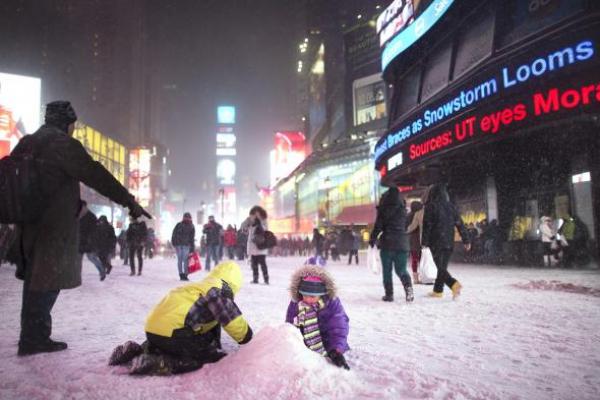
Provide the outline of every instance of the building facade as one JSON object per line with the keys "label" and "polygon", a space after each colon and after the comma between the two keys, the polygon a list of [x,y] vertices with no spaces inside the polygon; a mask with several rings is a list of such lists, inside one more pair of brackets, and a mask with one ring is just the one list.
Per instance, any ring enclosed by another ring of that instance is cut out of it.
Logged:
{"label": "building facade", "polygon": [[465,222],[497,219],[508,246],[517,242],[531,243],[529,254],[517,257],[516,261],[529,262],[536,258],[540,217],[550,216],[556,219],[578,218],[587,229],[591,245],[597,249],[600,232],[600,135],[600,6],[598,2],[582,0],[506,0],[470,1],[436,0],[421,3],[415,10],[412,22],[394,36],[383,49],[382,66],[386,82],[392,86],[389,127],[375,147],[375,165],[385,186],[402,185],[414,188],[408,195],[418,197],[427,185],[436,182],[446,182]]}

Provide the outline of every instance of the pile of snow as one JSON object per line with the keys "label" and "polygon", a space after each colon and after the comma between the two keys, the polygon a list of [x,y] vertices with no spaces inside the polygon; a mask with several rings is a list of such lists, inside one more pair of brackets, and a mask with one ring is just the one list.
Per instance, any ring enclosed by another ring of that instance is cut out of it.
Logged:
{"label": "pile of snow", "polygon": [[206,375],[202,379],[208,379],[222,389],[223,398],[250,398],[260,393],[261,397],[266,396],[277,398],[318,398],[325,395],[329,398],[346,398],[355,396],[364,386],[354,372],[335,367],[324,357],[306,348],[299,330],[289,324],[265,326],[255,336],[251,342],[240,347],[238,351],[230,354],[218,363],[207,365],[203,368]]}
{"label": "pile of snow", "polygon": [[555,280],[548,281],[544,280],[533,280],[526,283],[519,283],[512,285],[518,288],[528,290],[535,290],[556,291],[580,294],[588,295],[596,297],[600,297],[600,289],[592,288],[576,284],[563,282]]}

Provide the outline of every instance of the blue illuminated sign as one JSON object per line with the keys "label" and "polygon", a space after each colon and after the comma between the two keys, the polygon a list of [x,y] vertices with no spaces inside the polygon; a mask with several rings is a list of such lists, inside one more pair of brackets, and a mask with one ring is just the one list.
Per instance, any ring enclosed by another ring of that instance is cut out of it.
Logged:
{"label": "blue illuminated sign", "polygon": [[217,110],[217,119],[219,124],[235,124],[236,115],[236,111],[235,107],[231,106],[219,106]]}
{"label": "blue illuminated sign", "polygon": [[451,6],[454,0],[435,0],[414,22],[398,34],[395,38],[391,40],[385,48],[382,54],[382,70],[384,71],[391,61],[392,61],[411,46],[439,20]]}

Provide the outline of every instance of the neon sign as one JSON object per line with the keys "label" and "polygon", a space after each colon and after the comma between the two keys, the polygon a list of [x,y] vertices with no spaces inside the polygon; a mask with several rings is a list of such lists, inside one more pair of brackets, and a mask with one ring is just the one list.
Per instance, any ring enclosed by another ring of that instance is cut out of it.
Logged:
{"label": "neon sign", "polygon": [[552,51],[542,56],[521,64],[515,68],[506,66],[499,69],[499,75],[484,80],[474,87],[464,90],[441,103],[436,106],[427,108],[415,118],[408,120],[401,128],[390,133],[386,136],[376,145],[374,153],[377,164],[381,157],[393,148],[422,133],[425,129],[439,124],[454,115],[473,107],[478,103],[501,94],[503,90],[511,90],[533,79],[540,79],[549,74],[576,64],[592,60],[596,54],[595,43],[590,40],[583,40],[576,44]]}

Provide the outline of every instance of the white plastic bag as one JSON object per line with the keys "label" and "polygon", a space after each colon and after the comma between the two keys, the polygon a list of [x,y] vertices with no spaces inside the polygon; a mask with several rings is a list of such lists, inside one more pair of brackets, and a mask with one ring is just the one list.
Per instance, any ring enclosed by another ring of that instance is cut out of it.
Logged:
{"label": "white plastic bag", "polygon": [[427,284],[434,283],[437,276],[437,268],[434,261],[433,256],[429,247],[423,247],[421,252],[421,256],[418,269],[418,272],[421,282]]}
{"label": "white plastic bag", "polygon": [[367,250],[367,263],[370,270],[375,274],[380,274],[381,270],[381,264],[380,253],[376,246],[369,246]]}

